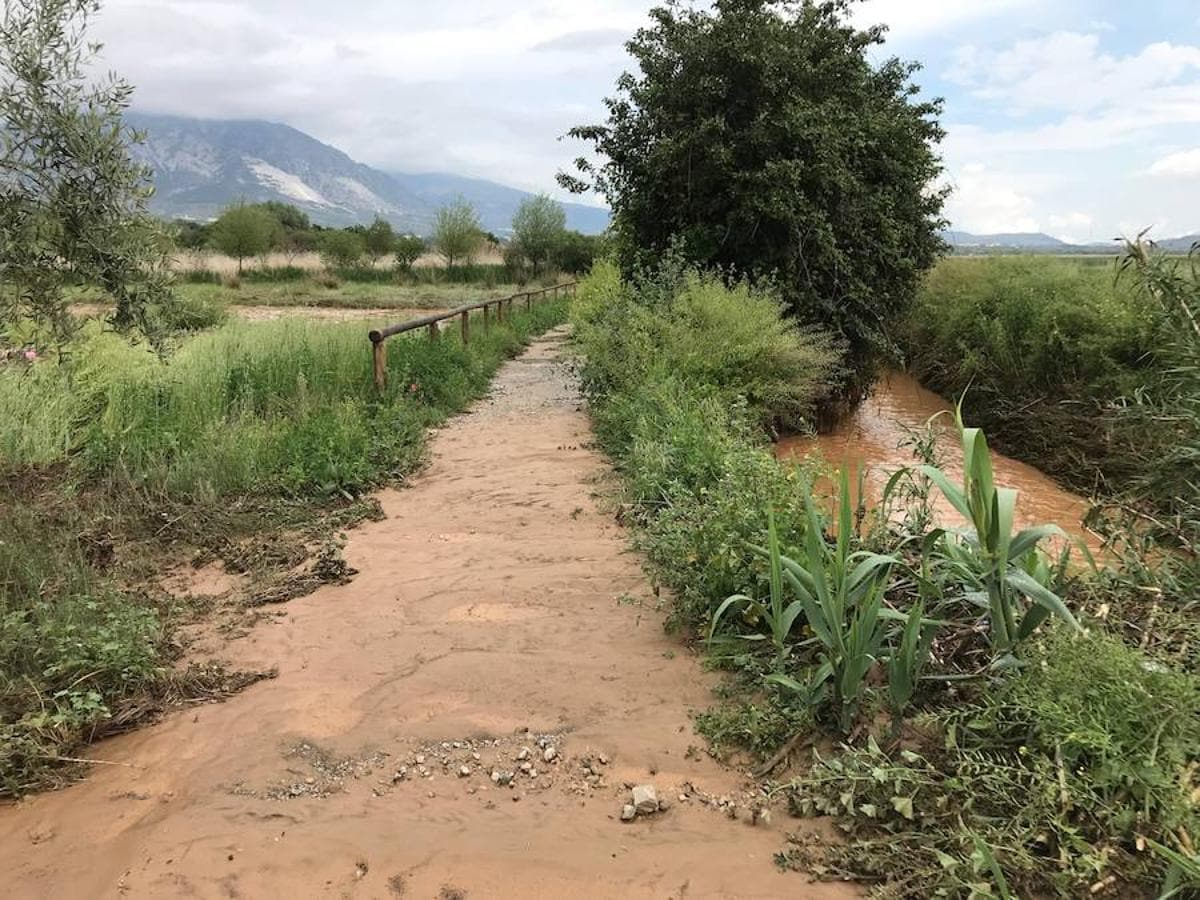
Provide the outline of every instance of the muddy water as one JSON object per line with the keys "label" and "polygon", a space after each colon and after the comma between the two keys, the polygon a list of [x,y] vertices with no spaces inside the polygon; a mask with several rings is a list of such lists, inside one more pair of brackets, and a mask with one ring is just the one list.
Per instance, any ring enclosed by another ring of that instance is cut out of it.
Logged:
{"label": "muddy water", "polygon": [[[359,576],[276,608],[221,651],[235,668],[278,669],[278,675],[225,702],[179,711],[157,725],[89,747],[86,755],[103,761],[78,785],[0,807],[0,898],[362,898],[770,898],[843,900],[859,893],[844,884],[811,884],[804,875],[780,872],[771,859],[799,823],[787,818],[781,794],[772,820],[745,821],[764,800],[749,778],[702,753],[688,710],[710,706],[715,679],[664,629],[656,598],[612,513],[595,503],[598,481],[612,476],[599,454],[570,369],[559,360],[564,335],[548,335],[500,371],[489,399],[446,424],[431,440],[431,464],[403,488],[379,495],[387,517],[352,531],[345,553]],[[629,784],[653,783],[670,808],[628,824],[619,820]],[[741,822],[719,809],[714,796],[736,803]],[[491,770],[514,773],[508,786],[492,782]],[[547,756],[534,739],[545,735],[556,752]],[[205,593],[230,586],[205,578]]]}
{"label": "muddy water", "polygon": [[[907,441],[933,416],[945,412],[936,422],[937,446],[945,470],[955,483],[962,483],[962,452],[949,404],[906,374],[892,371],[877,384],[870,398],[833,432],[815,437],[795,437],[782,440],[776,447],[779,457],[801,458],[817,451],[830,465],[848,467],[852,484],[856,484],[859,471],[866,466],[868,501],[877,500],[889,476],[899,468],[916,463]],[[1084,540],[1094,552],[1099,546],[1099,540],[1081,526],[1089,505],[1086,499],[1065,489],[1035,467],[992,451],[992,459],[996,485],[1018,489],[1016,518],[1018,528],[1047,523],[1057,524],[1070,536]],[[942,524],[958,526],[965,522],[938,494],[935,509]]]}

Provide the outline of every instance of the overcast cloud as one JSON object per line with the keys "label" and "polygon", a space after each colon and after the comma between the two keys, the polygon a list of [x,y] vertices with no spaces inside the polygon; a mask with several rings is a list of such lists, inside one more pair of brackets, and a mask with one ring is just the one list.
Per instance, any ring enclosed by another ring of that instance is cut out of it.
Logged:
{"label": "overcast cloud", "polygon": [[[628,62],[622,43],[647,18],[643,0],[543,0],[404,2],[377,0],[109,0],[96,24],[106,63],[138,86],[134,106],[145,111],[220,118],[263,118],[292,125],[376,167],[404,171],[448,171],[559,194],[553,179],[583,148],[559,139],[570,126],[603,118],[602,100]],[[1163,0],[1137,5],[1099,0],[869,0],[856,14],[861,23],[884,22],[891,28],[887,51],[925,63],[920,79],[927,93],[946,97],[946,178],[956,191],[947,209],[955,227],[975,231],[1045,231],[1073,240],[1105,239],[1152,224],[1160,236],[1200,231],[1200,10],[1194,0]]]}

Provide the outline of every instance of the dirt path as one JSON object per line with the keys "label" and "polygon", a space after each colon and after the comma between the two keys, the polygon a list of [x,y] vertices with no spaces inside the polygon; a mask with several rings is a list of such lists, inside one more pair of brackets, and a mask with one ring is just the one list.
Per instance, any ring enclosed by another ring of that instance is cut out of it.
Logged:
{"label": "dirt path", "polygon": [[[361,572],[349,586],[326,588],[281,608],[281,615],[225,648],[235,664],[279,667],[279,675],[226,702],[174,714],[157,726],[97,745],[91,752],[118,765],[97,766],[83,783],[0,810],[0,864],[6,897],[479,898],[506,897],[827,897],[851,895],[845,886],[812,885],[801,875],[780,873],[771,862],[790,820],[751,826],[705,804],[700,794],[738,796],[744,783],[704,755],[687,711],[710,704],[712,679],[661,627],[661,616],[621,529],[593,503],[594,478],[605,471],[566,368],[556,361],[563,335],[551,334],[501,370],[492,397],[433,437],[433,464],[408,488],[381,496],[388,518],[353,531],[346,556]],[[623,783],[653,783],[671,806],[657,815],[622,824]],[[492,769],[515,773],[513,788],[492,783]],[[520,769],[524,747],[537,777]]]}

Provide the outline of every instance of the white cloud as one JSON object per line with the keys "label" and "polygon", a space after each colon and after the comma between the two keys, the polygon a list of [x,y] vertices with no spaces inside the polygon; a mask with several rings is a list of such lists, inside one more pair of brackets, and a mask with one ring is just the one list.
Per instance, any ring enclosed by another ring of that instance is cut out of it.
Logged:
{"label": "white cloud", "polygon": [[1155,161],[1147,170],[1147,174],[1155,176],[1176,177],[1181,178],[1200,177],[1200,148],[1191,150],[1176,152]]}
{"label": "white cloud", "polygon": [[1087,243],[1094,240],[1093,233],[1094,220],[1090,215],[1077,211],[1064,214],[1052,215],[1047,219],[1047,230],[1054,236],[1071,243]]}
{"label": "white cloud", "polygon": [[1022,8],[1036,6],[1036,0],[972,0],[968,2],[949,2],[945,0],[866,0],[852,10],[852,19],[860,27],[876,24],[887,24],[890,35],[902,39],[943,31],[949,28],[1015,11]]}
{"label": "white cloud", "polygon": [[953,190],[946,206],[946,213],[956,228],[977,233],[1016,232],[1035,232],[1039,230],[1035,200],[1016,186],[1020,180],[1009,174],[983,171],[968,172],[964,170],[963,174],[949,180]]}
{"label": "white cloud", "polygon": [[1077,114],[1102,108],[1135,107],[1147,100],[1149,92],[1178,84],[1180,79],[1200,73],[1200,47],[1160,42],[1149,44],[1136,54],[1118,57],[1101,52],[1099,35],[1062,31],[1018,42],[1004,51],[986,51],[972,45],[959,48],[954,55],[956,63],[946,75],[949,79],[968,88],[979,99],[1007,104],[1016,114],[1036,110],[1070,111]]}

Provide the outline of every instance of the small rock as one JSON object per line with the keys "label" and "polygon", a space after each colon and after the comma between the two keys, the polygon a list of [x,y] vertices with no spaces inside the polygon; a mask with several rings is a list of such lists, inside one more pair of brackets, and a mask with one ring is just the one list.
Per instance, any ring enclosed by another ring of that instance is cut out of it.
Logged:
{"label": "small rock", "polygon": [[646,814],[652,814],[659,811],[659,799],[654,785],[636,785],[632,790],[632,802],[637,813]]}
{"label": "small rock", "polygon": [[529,759],[530,755],[530,750],[526,747],[522,747],[516,756],[516,760],[521,761]]}
{"label": "small rock", "polygon": [[500,784],[501,778],[501,773],[497,770],[492,770],[490,777],[493,783]]}
{"label": "small rock", "polygon": [[557,755],[557,751],[555,747],[551,745],[552,746],[547,746],[543,752],[543,760],[547,763],[553,762]]}
{"label": "small rock", "polygon": [[458,777],[469,777],[471,774],[471,768],[466,765],[462,765],[458,771]]}
{"label": "small rock", "polygon": [[472,759],[477,762],[481,760],[481,755],[477,752],[473,753],[472,754]]}
{"label": "small rock", "polygon": [[310,785],[315,784],[315,778],[311,776],[305,778],[305,784]]}
{"label": "small rock", "polygon": [[522,762],[519,768],[523,772],[528,773],[532,771],[532,764],[528,762]]}
{"label": "small rock", "polygon": [[418,754],[415,758],[416,764],[421,765],[425,763],[426,757],[422,754]]}
{"label": "small rock", "polygon": [[607,755],[601,754],[597,756],[597,761],[602,765],[607,765],[609,761]]}
{"label": "small rock", "polygon": [[621,821],[627,822],[633,820],[637,814],[637,810],[635,806],[627,803],[623,807],[621,814]]}

